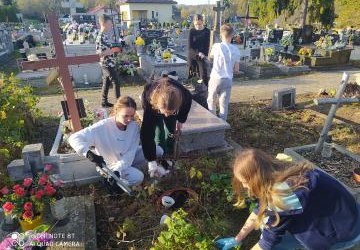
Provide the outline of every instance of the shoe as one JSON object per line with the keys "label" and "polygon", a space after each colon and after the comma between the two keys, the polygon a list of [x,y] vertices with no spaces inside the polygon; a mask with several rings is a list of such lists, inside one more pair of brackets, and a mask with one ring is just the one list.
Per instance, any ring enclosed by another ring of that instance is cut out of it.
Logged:
{"label": "shoe", "polygon": [[[105,186],[108,192],[112,195],[114,195],[123,194],[124,192],[117,184],[115,180],[111,177],[109,178],[105,178],[103,179],[103,183]],[[118,177],[120,178],[120,175],[118,171],[114,171],[114,174]]]}
{"label": "shoe", "polygon": [[103,108],[110,108],[114,106],[113,104],[107,101],[103,101],[101,105],[102,105]]}

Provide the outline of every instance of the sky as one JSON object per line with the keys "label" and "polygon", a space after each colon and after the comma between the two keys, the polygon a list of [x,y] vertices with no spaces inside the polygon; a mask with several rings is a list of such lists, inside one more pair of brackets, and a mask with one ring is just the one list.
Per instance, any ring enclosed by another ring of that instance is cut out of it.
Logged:
{"label": "sky", "polygon": [[206,4],[210,3],[211,4],[215,4],[216,2],[216,0],[174,0],[178,2],[178,4],[194,5],[202,4]]}

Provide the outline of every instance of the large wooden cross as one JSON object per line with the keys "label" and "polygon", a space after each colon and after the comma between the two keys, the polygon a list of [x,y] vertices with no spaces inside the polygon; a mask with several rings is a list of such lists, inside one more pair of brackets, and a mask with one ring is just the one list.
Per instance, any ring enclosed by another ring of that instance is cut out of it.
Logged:
{"label": "large wooden cross", "polygon": [[250,14],[249,6],[249,2],[248,0],[246,14],[245,16],[239,16],[236,18],[245,18],[245,23],[244,40],[243,42],[244,46],[244,50],[246,47],[247,40],[248,34],[248,29],[250,22],[251,19],[258,19],[258,17],[251,17]]}
{"label": "large wooden cross", "polygon": [[74,90],[73,91],[72,81],[69,70],[69,65],[75,65],[98,62],[100,59],[99,55],[95,54],[94,55],[78,56],[66,57],[61,36],[60,29],[57,16],[53,13],[48,15],[48,19],[55,49],[55,58],[48,59],[44,60],[27,62],[22,62],[22,68],[26,70],[32,70],[44,68],[53,68],[58,67],[59,71],[59,75],[63,86],[66,98],[68,105],[72,126],[74,131],[77,131],[81,129],[80,117],[79,114],[75,99]]}

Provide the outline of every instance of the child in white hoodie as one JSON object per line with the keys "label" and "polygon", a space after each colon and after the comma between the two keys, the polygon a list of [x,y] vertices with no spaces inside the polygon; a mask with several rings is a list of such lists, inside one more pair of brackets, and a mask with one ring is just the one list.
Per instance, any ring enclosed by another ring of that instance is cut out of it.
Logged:
{"label": "child in white hoodie", "polygon": [[223,24],[220,29],[220,34],[222,41],[221,43],[215,43],[212,48],[210,53],[210,57],[213,57],[213,67],[210,75],[210,79],[208,89],[208,96],[207,100],[208,106],[209,111],[216,114],[216,99],[219,98],[219,117],[226,121],[228,113],[228,106],[230,99],[233,75],[233,71],[237,72],[239,71],[240,53],[239,49],[235,46],[231,44],[232,37],[234,32],[233,28],[228,24]]}
{"label": "child in white hoodie", "polygon": [[[136,109],[136,103],[131,97],[125,96],[121,96],[118,100],[114,107],[114,115],[109,118],[100,121],[86,128],[71,135],[69,139],[70,144],[78,154],[86,157],[91,161],[100,166],[104,163],[117,175],[126,183],[130,186],[140,184],[143,180],[144,174],[138,169],[146,165],[146,162],[142,148],[139,144],[140,139],[139,128],[138,124],[134,121],[134,117]],[[162,156],[163,152],[162,148],[157,146],[156,151],[157,156]],[[91,146],[95,148],[94,153],[91,149]]]}

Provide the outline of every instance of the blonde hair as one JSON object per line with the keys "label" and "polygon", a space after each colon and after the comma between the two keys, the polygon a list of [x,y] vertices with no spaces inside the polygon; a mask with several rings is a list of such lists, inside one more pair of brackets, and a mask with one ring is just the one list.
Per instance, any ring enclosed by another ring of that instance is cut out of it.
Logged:
{"label": "blonde hair", "polygon": [[[233,164],[233,189],[238,198],[238,200],[243,198],[245,193],[246,193],[239,178],[248,183],[248,189],[247,191],[249,196],[257,198],[259,202],[259,208],[256,227],[259,228],[266,216],[266,210],[270,208],[276,217],[276,219],[272,226],[278,225],[280,218],[276,210],[278,208],[285,210],[286,208],[282,200],[282,198],[289,195],[295,190],[305,187],[308,181],[304,174],[313,168],[306,164],[292,165],[286,162],[282,162],[275,159],[261,150],[253,149],[247,149],[238,153]],[[286,180],[290,188],[287,190],[281,190],[274,188],[274,184],[285,182]]]}
{"label": "blonde hair", "polygon": [[220,34],[224,35],[227,38],[229,38],[233,36],[234,32],[234,31],[233,27],[229,24],[223,24],[220,29]]}
{"label": "blonde hair", "polygon": [[135,110],[137,109],[137,105],[134,99],[128,96],[120,96],[117,101],[112,110],[112,111],[111,115],[114,116],[121,110],[119,109],[128,108],[133,108]]}
{"label": "blonde hair", "polygon": [[180,90],[172,84],[171,85],[171,80],[167,77],[158,80],[154,85],[155,86],[150,95],[150,103],[154,110],[155,109],[163,109],[171,111],[178,111],[180,108],[182,104],[182,94]]}

